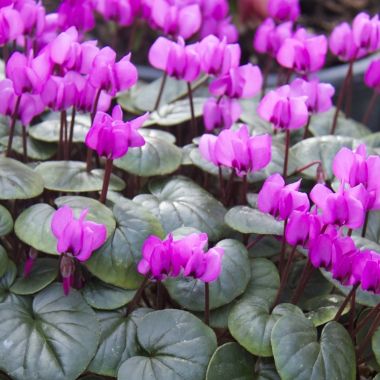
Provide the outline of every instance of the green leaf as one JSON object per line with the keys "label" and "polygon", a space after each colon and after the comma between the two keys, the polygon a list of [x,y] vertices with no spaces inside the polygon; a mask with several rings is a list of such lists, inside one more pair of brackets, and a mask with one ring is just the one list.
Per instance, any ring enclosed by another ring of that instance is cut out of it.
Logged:
{"label": "green leaf", "polygon": [[4,275],[7,270],[8,266],[8,262],[9,262],[7,254],[4,248],[0,245],[0,277]]}
{"label": "green leaf", "polygon": [[211,359],[207,371],[206,380],[218,380],[222,379],[237,380],[252,380],[252,377],[255,365],[255,358],[238,344],[233,342],[231,343],[227,343],[217,348]]}
{"label": "green leaf", "polygon": [[[56,146],[53,144],[45,143],[34,139],[29,136],[27,139],[27,156],[34,160],[47,160],[53,157],[56,153]],[[12,147],[13,151],[21,155],[25,154],[24,153],[23,144],[23,140],[21,136],[14,136]],[[3,147],[7,147],[8,143],[8,137],[4,137],[0,139],[0,143]]]}
{"label": "green leaf", "polygon": [[197,318],[188,312],[177,310],[166,309],[161,311],[157,311],[147,314],[137,325],[137,339],[143,351],[143,355],[133,357],[125,361],[118,370],[118,380],[204,380],[209,360],[216,348],[217,344],[214,332]]}
{"label": "green leaf", "polygon": [[10,291],[18,295],[28,295],[36,293],[43,289],[53,282],[56,278],[58,274],[58,260],[47,258],[38,258],[34,263],[31,271],[27,278],[24,278],[22,269],[21,271],[13,284],[10,289]]}
{"label": "green leaf", "polygon": [[373,380],[380,380],[380,374],[377,374],[374,378]]}
{"label": "green leaf", "polygon": [[[352,119],[346,117],[340,112],[335,133],[335,136],[340,136],[349,137],[357,139],[364,137],[370,134],[371,132],[366,126]],[[317,114],[312,116],[309,128],[310,132],[315,136],[319,136],[330,135],[334,117],[335,116],[336,108],[334,107],[328,111],[323,113]]]}
{"label": "green leaf", "polygon": [[16,160],[4,157],[0,157],[0,199],[4,200],[19,199],[26,199],[33,198],[39,195],[43,192],[44,186],[41,176],[25,165]]}
{"label": "green leaf", "polygon": [[164,232],[160,223],[150,212],[137,204],[125,198],[120,197],[113,208],[113,213],[117,226],[113,233],[102,247],[94,253],[90,259],[86,263],[87,268],[97,277],[104,282],[120,287],[130,289],[136,289],[141,282],[142,276],[137,273],[137,265],[141,258],[141,248],[146,239],[151,235],[164,237]]}
{"label": "green leaf", "polygon": [[270,215],[262,212],[256,209],[246,206],[238,206],[230,209],[225,216],[225,220],[228,226],[237,231],[245,234],[252,233],[263,235],[282,235],[283,233],[284,226],[283,222],[278,221]]}
{"label": "green leaf", "polygon": [[[35,125],[30,127],[29,133],[34,139],[49,143],[55,143],[59,141],[60,131],[60,114],[52,113],[47,120]],[[89,116],[85,115],[77,114],[75,118],[75,123],[73,137],[73,142],[84,142],[91,125],[91,121]],[[68,127],[70,128],[71,118],[71,114],[67,118],[68,123]]]}
{"label": "green leaf", "polygon": [[137,148],[130,148],[125,156],[114,161],[115,166],[132,174],[144,177],[163,175],[172,173],[178,169],[182,161],[182,153],[180,149],[171,142],[159,137],[153,135],[149,135],[149,130],[141,129],[140,131],[145,139],[145,145]]}
{"label": "green leaf", "polygon": [[217,241],[225,235],[226,231],[226,227],[224,223],[224,216],[226,211],[222,204],[218,201],[206,191],[190,179],[182,176],[177,176],[161,180],[154,180],[149,183],[149,189],[152,195],[145,194],[135,197],[134,201],[144,206],[156,216],[161,222],[167,234],[180,227],[192,227],[208,234],[210,241]]}
{"label": "green leaf", "polygon": [[228,324],[231,335],[245,348],[251,353],[259,356],[268,357],[272,357],[271,334],[274,324],[284,315],[303,315],[302,311],[297,306],[290,304],[283,304],[277,305],[271,312],[269,303],[260,298],[253,297],[243,300],[236,304],[229,315]]}
{"label": "green leaf", "polygon": [[4,206],[0,205],[0,236],[4,236],[11,232],[13,229],[13,219],[10,213]]}
{"label": "green leaf", "polygon": [[277,370],[274,363],[272,359],[264,358],[259,358],[258,361],[255,366],[256,372],[254,376],[253,380],[280,380],[280,378],[277,372]]}
{"label": "green leaf", "polygon": [[74,380],[84,371],[95,353],[99,338],[98,334],[99,326],[94,313],[84,301],[79,292],[72,290],[68,296],[64,296],[61,284],[54,284],[37,294],[32,303],[0,303],[0,318],[2,322],[0,330],[0,339],[3,344],[0,347],[0,366],[12,377],[18,380]]}
{"label": "green leaf", "polygon": [[[370,241],[377,243],[377,248],[373,248],[379,252],[380,252],[380,211],[376,210],[370,210],[368,216],[368,222],[366,232],[365,239],[362,240],[362,246],[366,245],[371,244]],[[353,235],[356,240],[358,244],[362,238],[361,239],[362,229],[360,228],[353,231]]]}
{"label": "green leaf", "polygon": [[376,359],[377,363],[380,364],[380,330],[378,327],[377,329],[373,336],[372,335],[372,340],[371,345],[372,343],[372,349]]}
{"label": "green leaf", "polygon": [[289,315],[281,318],[276,324],[273,329],[271,339],[276,366],[282,380],[354,380],[356,377],[356,368],[355,353],[352,341],[347,331],[339,324],[335,322],[330,322],[323,328],[319,342],[317,331],[310,320],[302,316],[294,315]]}
{"label": "green leaf", "polygon": [[[298,167],[302,167],[314,161],[321,161],[327,180],[331,180],[333,177],[333,161],[335,156],[342,147],[347,147],[351,149],[357,145],[357,141],[349,137],[339,136],[324,136],[320,137],[309,138],[298,143],[290,149],[292,155],[298,159]],[[312,178],[316,178],[316,166],[314,166],[302,172],[302,175]]]}
{"label": "green leaf", "polygon": [[7,299],[10,293],[10,288],[14,282],[16,278],[17,273],[17,269],[15,265],[12,261],[8,260],[6,270],[0,278],[0,302],[6,302]]}
{"label": "green leaf", "polygon": [[240,104],[242,109],[242,113],[239,119],[244,123],[252,127],[256,130],[258,134],[269,133],[273,132],[273,128],[271,124],[267,122],[263,119],[257,114],[257,108],[260,100],[261,99],[257,97],[252,99],[244,99],[240,100]]}
{"label": "green leaf", "polygon": [[98,374],[115,377],[118,369],[123,362],[132,357],[140,354],[140,348],[137,342],[137,324],[143,317],[151,311],[150,309],[141,309],[136,310],[126,317],[126,309],[113,312],[97,312],[96,315],[100,325],[100,329],[101,333],[99,345],[97,351],[88,368],[89,372],[90,371]]}
{"label": "green leaf", "polygon": [[141,81],[138,81],[132,88],[126,91],[123,91],[118,94],[117,95],[117,103],[126,111],[133,114],[140,114],[142,111],[138,108],[136,104],[136,100],[137,96],[140,91],[143,91],[144,88],[149,85],[145,82]]}
{"label": "green leaf", "polygon": [[132,300],[135,294],[135,290],[127,290],[116,287],[102,282],[98,279],[94,278],[86,284],[82,291],[82,294],[87,303],[91,306],[96,309],[105,310],[112,310],[117,309],[125,305]]}
{"label": "green leaf", "polygon": [[[230,239],[219,242],[216,246],[224,249],[224,254],[222,260],[222,270],[221,274],[217,280],[209,284],[210,298],[210,309],[218,308],[227,304],[243,293],[247,286],[250,276],[250,264],[246,248],[239,242],[235,240]],[[164,283],[172,299],[173,299],[183,307],[190,310],[200,311],[204,310],[205,288],[202,281],[186,277],[181,277],[177,278],[168,278]]]}
{"label": "green leaf", "polygon": [[[86,171],[86,163],[78,161],[51,161],[42,163],[35,168],[36,173],[41,175],[45,183],[45,188],[52,191],[69,192],[84,192],[101,191],[103,184],[104,170],[100,169],[94,169],[89,172]],[[109,188],[110,190],[119,191],[124,189],[125,185],[124,181],[112,174]]]}
{"label": "green leaf", "polygon": [[248,244],[261,236],[261,240],[254,244],[254,246],[249,250],[249,254],[251,258],[269,258],[279,254],[281,250],[281,245],[282,245],[281,241],[274,236],[266,236],[253,234],[250,238]]}
{"label": "green leaf", "polygon": [[51,223],[53,215],[56,210],[48,204],[39,203],[32,206],[23,211],[18,217],[15,222],[15,233],[20,240],[39,251],[51,254],[57,254],[56,248],[57,242],[56,238],[53,235],[51,229]]}

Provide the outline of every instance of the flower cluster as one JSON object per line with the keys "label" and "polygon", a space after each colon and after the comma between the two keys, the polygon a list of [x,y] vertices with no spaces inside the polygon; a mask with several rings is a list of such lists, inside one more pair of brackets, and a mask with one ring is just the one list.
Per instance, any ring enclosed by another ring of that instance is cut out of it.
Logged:
{"label": "flower cluster", "polygon": [[142,248],[142,258],[138,265],[138,270],[141,274],[157,280],[162,280],[168,277],[176,277],[181,274],[187,277],[192,277],[206,283],[216,281],[220,274],[222,269],[222,259],[224,252],[223,248],[217,247],[212,248],[205,252],[205,248],[208,242],[207,234],[203,233],[194,233],[177,240],[170,234],[164,241],[155,236],[149,237],[145,242]]}

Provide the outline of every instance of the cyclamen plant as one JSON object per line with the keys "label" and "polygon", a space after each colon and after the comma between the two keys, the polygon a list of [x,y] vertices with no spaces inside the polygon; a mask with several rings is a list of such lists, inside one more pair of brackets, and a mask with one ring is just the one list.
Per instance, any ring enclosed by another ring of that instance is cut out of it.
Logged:
{"label": "cyclamen plant", "polygon": [[[227,0],[63,0],[51,14],[36,0],[0,0],[0,41],[4,69],[0,81],[0,144],[2,151],[0,163],[0,378],[20,380],[169,380],[259,379],[308,380],[377,380],[380,361],[380,247],[379,224],[380,196],[378,136],[366,127],[378,100],[380,85],[380,60],[374,53],[380,49],[380,22],[378,16],[361,13],[334,28],[328,37],[304,24],[299,0],[269,0],[260,4],[267,12],[252,36],[253,51],[242,50]],[[370,62],[361,80],[373,94],[361,122],[350,119],[350,109],[358,98],[355,62],[365,57]],[[334,59],[346,63],[347,75],[339,90],[322,79],[321,70]],[[145,61],[155,70],[157,80],[143,81],[136,63]]]}

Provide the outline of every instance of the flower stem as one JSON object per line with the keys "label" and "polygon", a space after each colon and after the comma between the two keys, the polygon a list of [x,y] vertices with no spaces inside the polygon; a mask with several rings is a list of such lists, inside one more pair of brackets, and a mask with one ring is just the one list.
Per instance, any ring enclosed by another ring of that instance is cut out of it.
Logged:
{"label": "flower stem", "polygon": [[306,264],[303,270],[300,280],[291,300],[291,303],[296,305],[299,301],[302,296],[305,289],[305,287],[311,276],[313,272],[313,267],[309,259],[308,259]]}
{"label": "flower stem", "polygon": [[287,245],[286,242],[286,238],[285,234],[287,225],[287,219],[285,219],[284,224],[282,240],[282,244],[280,253],[279,268],[280,276],[282,272],[284,267],[285,257],[286,249]]}
{"label": "flower stem", "polygon": [[365,114],[363,118],[362,123],[365,125],[367,125],[371,115],[372,115],[374,107],[375,107],[377,99],[379,95],[376,91],[374,91],[372,96]]}
{"label": "flower stem", "polygon": [[104,204],[106,200],[108,190],[111,176],[112,171],[113,161],[112,159],[107,159],[106,161],[104,178],[103,181],[103,185],[101,195],[99,201]]}
{"label": "flower stem", "polygon": [[12,146],[15,128],[16,120],[20,104],[21,98],[21,96],[18,96],[16,102],[15,108],[13,113],[10,127],[10,131],[7,148],[6,157],[9,157],[12,149]]}
{"label": "flower stem", "polygon": [[374,334],[378,328],[380,323],[380,314],[378,314],[374,319],[369,330],[367,334],[360,345],[357,350],[357,358],[359,364],[361,361],[361,357],[365,350],[369,342]]}
{"label": "flower stem", "polygon": [[209,283],[205,282],[205,308],[204,317],[204,321],[206,325],[209,325],[210,315],[209,298]]}
{"label": "flower stem", "polygon": [[357,325],[354,332],[356,334],[365,326],[367,322],[373,318],[373,317],[379,313],[380,309],[380,302],[378,305],[369,312],[368,313]]}
{"label": "flower stem", "polygon": [[222,172],[222,168],[219,164],[218,169],[219,181],[220,195],[223,204],[226,205],[226,197],[224,185],[223,173]]}
{"label": "flower stem", "polygon": [[356,293],[357,287],[358,289],[359,284],[357,284],[353,286],[351,290],[346,297],[338,310],[334,318],[334,321],[338,321],[343,313],[343,312],[350,300],[354,293]]}
{"label": "flower stem", "polygon": [[344,97],[346,93],[348,85],[349,85],[350,79],[353,69],[353,65],[355,61],[355,58],[350,61],[350,62],[348,70],[342,87],[340,90],[338,99],[336,107],[336,112],[335,112],[332,126],[331,130],[331,134],[334,135],[336,130],[339,114],[343,104]]}
{"label": "flower stem", "polygon": [[309,115],[308,119],[307,124],[305,127],[303,136],[303,140],[305,140],[307,138],[309,131],[309,129],[311,121],[312,115]]}
{"label": "flower stem", "polygon": [[163,286],[161,281],[159,279],[157,282],[156,305],[156,308],[159,310],[163,309]]}
{"label": "flower stem", "polygon": [[300,168],[296,169],[296,171],[292,174],[299,174],[303,172],[311,167],[315,165],[320,165],[322,164],[321,161],[317,160],[315,161],[314,161]]}
{"label": "flower stem", "polygon": [[288,165],[289,156],[290,140],[290,133],[289,129],[286,130],[285,153],[284,164],[283,173],[283,177],[285,178],[287,177]]}
{"label": "flower stem", "polygon": [[65,109],[63,112],[64,131],[64,139],[63,150],[64,160],[68,160],[69,158],[69,139],[68,132],[67,114]]}
{"label": "flower stem", "polygon": [[159,91],[154,108],[154,112],[155,111],[159,108],[161,100],[165,87],[168,75],[166,72],[165,72],[162,78],[161,85]]}
{"label": "flower stem", "polygon": [[248,186],[247,175],[244,175],[243,178],[242,185],[241,200],[241,204],[245,205],[246,203],[248,190]]}
{"label": "flower stem", "polygon": [[[99,101],[101,93],[101,89],[99,87],[96,94],[92,112],[91,115],[91,124],[92,124],[95,118],[97,112],[98,106]],[[92,154],[92,149],[88,148],[87,149],[86,169],[87,172],[90,172],[92,168],[92,158],[93,152]]]}
{"label": "flower stem", "polygon": [[197,136],[198,133],[197,128],[197,123],[195,115],[194,106],[193,96],[192,92],[191,83],[189,82],[187,82],[188,94],[190,106],[191,114],[191,122],[192,130],[194,134],[194,136]]}
{"label": "flower stem", "polygon": [[22,141],[23,149],[24,163],[26,163],[28,162],[27,147],[27,130],[26,126],[22,126]]}
{"label": "flower stem", "polygon": [[365,219],[361,235],[362,238],[365,238],[367,230],[369,219],[369,215],[370,211],[369,210],[366,212]]}
{"label": "flower stem", "polygon": [[76,114],[76,108],[77,107],[73,106],[72,111],[70,125],[69,140],[68,149],[70,152],[73,142],[73,138],[75,122]]}
{"label": "flower stem", "polygon": [[258,235],[255,239],[248,243],[246,246],[247,251],[249,251],[251,249],[265,237],[265,235]]}
{"label": "flower stem", "polygon": [[146,275],[146,276],[138,289],[135,294],[135,295],[132,300],[129,304],[129,312],[132,312],[134,309],[138,304],[139,303],[144,291],[146,286],[148,283],[149,279],[149,275]]}

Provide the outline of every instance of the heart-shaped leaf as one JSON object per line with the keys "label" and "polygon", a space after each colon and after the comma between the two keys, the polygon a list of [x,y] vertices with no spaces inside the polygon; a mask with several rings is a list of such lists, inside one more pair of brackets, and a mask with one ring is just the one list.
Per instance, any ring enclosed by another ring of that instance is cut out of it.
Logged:
{"label": "heart-shaped leaf", "polygon": [[33,198],[39,195],[43,192],[44,186],[43,180],[39,174],[35,172],[27,166],[13,159],[2,157],[0,159],[0,199],[10,200],[11,199],[26,199]]}
{"label": "heart-shaped leaf", "polygon": [[233,342],[231,343],[227,343],[217,348],[211,359],[207,371],[206,380],[218,380],[222,379],[237,380],[252,380],[255,364],[255,358],[238,344]]}
{"label": "heart-shaped leaf", "polygon": [[125,309],[113,312],[97,312],[96,315],[100,325],[101,334],[100,339],[99,346],[95,355],[88,368],[89,372],[90,371],[98,374],[115,377],[118,369],[123,362],[132,357],[140,354],[140,348],[137,341],[137,323],[148,313],[152,310],[140,308],[136,310],[127,316]]}
{"label": "heart-shaped leaf", "polygon": [[225,216],[225,220],[228,226],[237,231],[245,234],[249,233],[253,233],[261,235],[282,235],[283,233],[284,226],[283,222],[278,221],[273,217],[258,210],[247,206],[238,206],[230,209]]}
{"label": "heart-shaped leaf", "polygon": [[18,295],[28,295],[36,293],[43,289],[53,282],[56,278],[58,274],[58,261],[54,259],[48,258],[38,258],[34,263],[31,271],[27,277],[24,277],[22,271],[16,279],[10,289],[11,292]]}
{"label": "heart-shaped leaf", "polygon": [[[209,285],[210,297],[210,309],[218,308],[227,304],[243,293],[247,286],[250,276],[250,264],[246,248],[239,242],[235,240],[230,239],[219,242],[216,246],[224,249],[224,255],[222,259],[222,272],[218,279]],[[199,311],[204,310],[204,302],[205,296],[204,283],[199,280],[184,277],[178,278],[169,278],[164,283],[169,292],[171,298],[185,308],[191,310]]]}
{"label": "heart-shaped leaf", "polygon": [[330,322],[323,328],[319,342],[317,331],[310,320],[302,316],[294,315],[289,315],[281,318],[276,324],[273,329],[271,338],[274,357],[277,369],[280,375],[282,380],[354,380],[356,377],[356,370],[355,353],[352,341],[347,331],[338,323],[334,322]]}
{"label": "heart-shaped leaf", "polygon": [[4,236],[11,232],[13,228],[13,219],[10,213],[4,206],[0,205],[0,236]]}
{"label": "heart-shaped leaf", "polygon": [[164,237],[164,232],[160,223],[150,212],[137,204],[125,198],[119,197],[117,203],[113,208],[113,214],[117,224],[116,228],[104,245],[92,255],[91,259],[86,262],[86,266],[93,274],[104,282],[127,289],[136,289],[139,285],[142,278],[137,271],[137,265],[141,258],[141,248],[146,239],[151,235]]}
{"label": "heart-shaped leaf", "polygon": [[69,296],[64,296],[61,284],[53,284],[40,293],[30,302],[20,303],[0,303],[0,318],[2,322],[0,329],[0,339],[3,344],[0,345],[0,366],[13,378],[19,380],[73,380],[84,371],[95,353],[99,338],[98,334],[99,328],[94,312],[84,301],[79,292],[72,290]]}
{"label": "heart-shaped leaf", "polygon": [[6,266],[6,270],[0,278],[0,302],[5,302],[9,299],[10,293],[10,288],[14,282],[16,278],[17,274],[17,270],[16,266],[11,260],[7,260]]}
{"label": "heart-shaped leaf", "polygon": [[156,311],[148,314],[137,324],[137,339],[142,349],[144,354],[130,358],[121,365],[118,372],[118,380],[166,380],[170,379],[193,380],[204,380],[208,363],[210,358],[217,346],[214,332],[197,318],[188,312],[177,310],[166,309],[161,311]]}
{"label": "heart-shaped leaf", "polygon": [[[100,169],[94,169],[89,172],[86,171],[86,163],[78,161],[50,161],[39,164],[35,169],[35,172],[41,175],[45,183],[45,188],[52,191],[69,192],[84,192],[101,191],[103,184],[104,170]],[[120,191],[124,189],[125,185],[124,181],[112,174],[109,190]]]}
{"label": "heart-shaped leaf", "polygon": [[0,245],[0,277],[4,275],[7,270],[9,260],[6,252],[4,248]]}
{"label": "heart-shaped leaf", "polygon": [[[249,250],[249,256],[252,258],[269,258],[279,254],[281,251],[281,239],[277,238],[273,235],[267,236],[254,234],[250,236],[248,244],[252,243],[257,240]],[[261,239],[258,242],[257,239]]]}
{"label": "heart-shaped leaf", "polygon": [[161,180],[153,180],[149,185],[149,189],[152,195],[145,194],[136,196],[133,200],[142,205],[154,214],[161,222],[167,234],[180,227],[193,227],[200,231],[207,233],[211,241],[217,241],[225,235],[226,229],[224,222],[224,216],[226,211],[222,204],[213,197],[206,191],[188,178],[181,176],[177,176]]}
{"label": "heart-shaped leaf", "polygon": [[114,161],[115,166],[132,174],[144,177],[163,175],[172,173],[178,169],[182,161],[182,152],[178,147],[169,141],[163,139],[149,134],[149,130],[141,129],[141,133],[144,137],[145,141],[145,145],[138,148],[130,148],[127,154],[123,157]]}
{"label": "heart-shaped leaf", "polygon": [[86,284],[82,291],[82,294],[86,301],[89,305],[96,309],[105,310],[114,310],[126,305],[127,303],[131,301],[135,294],[135,290],[127,290],[116,287],[112,285],[107,284],[95,278]]}

